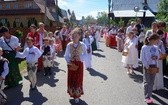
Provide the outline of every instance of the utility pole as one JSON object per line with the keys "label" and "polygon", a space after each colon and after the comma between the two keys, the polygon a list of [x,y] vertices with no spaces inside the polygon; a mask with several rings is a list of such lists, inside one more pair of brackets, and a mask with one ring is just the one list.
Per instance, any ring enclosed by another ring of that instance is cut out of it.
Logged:
{"label": "utility pole", "polygon": [[148,0],[143,0],[143,11],[144,9],[143,16],[143,23],[145,23],[146,11],[148,8],[147,4],[148,6],[147,1]]}
{"label": "utility pole", "polygon": [[47,13],[47,9],[46,11],[47,7],[47,0],[45,0],[45,9],[44,22],[45,26],[47,22],[47,15],[46,17]]}
{"label": "utility pole", "polygon": [[108,22],[110,25],[110,14],[111,4],[111,0],[108,0]]}

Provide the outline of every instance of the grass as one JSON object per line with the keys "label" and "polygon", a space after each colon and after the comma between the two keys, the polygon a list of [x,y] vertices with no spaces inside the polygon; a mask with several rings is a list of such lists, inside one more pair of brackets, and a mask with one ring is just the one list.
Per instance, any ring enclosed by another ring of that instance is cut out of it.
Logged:
{"label": "grass", "polygon": [[19,68],[21,73],[25,71],[27,66],[25,59],[24,61],[23,61],[19,64]]}

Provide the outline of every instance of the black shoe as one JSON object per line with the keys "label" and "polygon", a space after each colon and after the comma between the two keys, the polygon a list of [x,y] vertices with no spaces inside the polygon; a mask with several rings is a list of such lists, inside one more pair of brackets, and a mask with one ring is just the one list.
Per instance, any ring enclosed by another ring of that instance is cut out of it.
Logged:
{"label": "black shoe", "polygon": [[37,90],[37,89],[36,85],[33,89],[32,87],[31,90]]}

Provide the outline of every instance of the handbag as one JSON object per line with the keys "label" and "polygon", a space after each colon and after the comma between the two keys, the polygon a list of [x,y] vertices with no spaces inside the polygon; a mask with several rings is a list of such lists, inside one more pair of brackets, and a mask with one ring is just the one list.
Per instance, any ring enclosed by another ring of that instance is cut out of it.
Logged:
{"label": "handbag", "polygon": [[68,65],[68,70],[76,71],[79,67],[73,63],[69,64]]}
{"label": "handbag", "polygon": [[150,68],[146,69],[147,73],[150,74],[155,74],[159,72],[159,68],[157,67],[148,67]]}
{"label": "handbag", "polygon": [[161,52],[159,59],[160,60],[166,59],[167,55],[168,54],[162,54]]}
{"label": "handbag", "polygon": [[122,54],[123,56],[127,56],[128,54],[128,52],[127,51],[123,51]]}

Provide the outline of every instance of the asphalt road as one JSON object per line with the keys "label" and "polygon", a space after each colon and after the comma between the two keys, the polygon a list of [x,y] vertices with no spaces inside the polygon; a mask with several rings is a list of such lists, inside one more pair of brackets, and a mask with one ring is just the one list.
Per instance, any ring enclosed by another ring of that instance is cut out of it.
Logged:
{"label": "asphalt road", "polygon": [[[122,66],[121,59],[121,53],[114,49],[105,46],[103,42],[100,43],[101,50],[95,51],[93,55],[93,69],[89,70],[84,70],[84,94],[81,98],[79,105],[145,105],[143,93],[142,74],[141,69],[136,70],[136,75],[132,76],[127,76],[126,69]],[[8,101],[7,105],[76,105],[73,100],[69,96],[66,91],[67,89],[66,85],[67,83],[67,70],[65,61],[63,56],[57,57],[58,67],[53,70],[53,74],[51,77],[47,77],[43,76],[43,72],[38,72],[37,75],[38,79],[37,88],[39,90],[33,91],[29,91],[30,87],[29,82],[27,78],[27,73],[23,73],[23,84],[17,87],[10,89],[4,91],[8,97]],[[156,92],[154,92],[153,96],[155,105],[168,105],[168,80],[165,79],[165,90],[161,90]]]}

